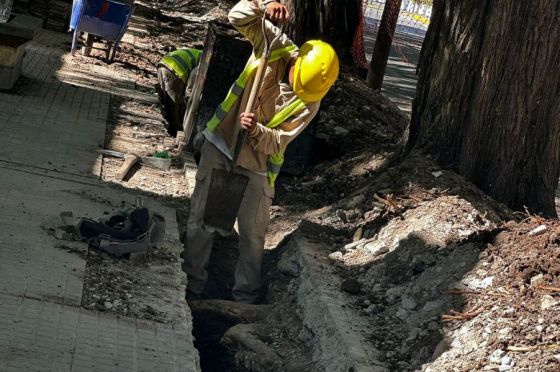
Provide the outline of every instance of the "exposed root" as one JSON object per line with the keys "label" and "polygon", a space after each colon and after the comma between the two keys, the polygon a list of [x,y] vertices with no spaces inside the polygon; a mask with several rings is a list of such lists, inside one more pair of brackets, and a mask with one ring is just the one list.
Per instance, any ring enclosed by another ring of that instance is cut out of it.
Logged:
{"label": "exposed root", "polygon": [[209,315],[222,317],[233,323],[251,323],[262,320],[269,314],[272,309],[272,305],[256,305],[239,303],[225,300],[200,300],[198,301],[192,301],[190,307],[193,314],[200,313],[204,313]]}
{"label": "exposed root", "polygon": [[236,350],[235,358],[239,365],[243,365],[246,369],[253,370],[277,370],[282,363],[280,356],[270,347],[260,339],[258,329],[255,324],[239,324],[227,330],[222,339],[222,344],[231,349]]}

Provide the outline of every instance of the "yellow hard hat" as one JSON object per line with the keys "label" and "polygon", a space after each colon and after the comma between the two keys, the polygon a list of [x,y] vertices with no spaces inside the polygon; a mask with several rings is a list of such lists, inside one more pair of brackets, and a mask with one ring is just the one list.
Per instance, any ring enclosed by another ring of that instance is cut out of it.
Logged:
{"label": "yellow hard hat", "polygon": [[295,65],[293,83],[293,88],[296,95],[304,101],[309,102],[315,102],[322,99],[337,79],[339,71],[339,62],[335,51],[329,44],[319,40],[310,40],[303,44],[299,50],[299,54]]}

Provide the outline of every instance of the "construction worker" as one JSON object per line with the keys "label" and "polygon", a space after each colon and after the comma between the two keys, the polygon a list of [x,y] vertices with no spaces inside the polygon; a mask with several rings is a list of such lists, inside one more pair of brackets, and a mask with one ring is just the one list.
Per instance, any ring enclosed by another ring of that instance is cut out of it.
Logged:
{"label": "construction worker", "polygon": [[[229,15],[229,20],[254,46],[254,55],[208,124],[204,134],[206,139],[201,150],[201,159],[198,168],[186,233],[183,268],[188,277],[187,299],[196,299],[202,294],[207,280],[206,268],[208,264],[212,246],[212,234],[203,227],[203,218],[212,168],[230,170],[235,131],[241,126],[248,132],[247,141],[242,144],[235,172],[246,175],[249,180],[237,218],[239,233],[239,256],[235,271],[235,282],[232,291],[233,299],[239,302],[254,303],[257,299],[261,285],[261,266],[266,231],[269,221],[269,211],[274,193],[274,184],[283,160],[283,153],[289,143],[304,130],[319,110],[320,101],[337,79],[339,68],[338,58],[332,47],[321,41],[308,41],[299,50],[292,41],[268,20],[279,22],[285,21],[289,16],[287,8],[277,1],[251,1],[243,0],[234,6]],[[250,91],[255,75],[255,61],[262,53],[264,46],[261,24],[263,13],[268,17],[265,26],[269,41],[280,35],[279,39],[271,46],[272,52],[257,101],[255,113],[243,114]]]}
{"label": "construction worker", "polygon": [[197,49],[190,49],[185,48],[172,51],[161,59],[157,66],[157,72],[160,88],[160,97],[164,106],[165,114],[168,124],[167,130],[171,135],[175,136],[178,130],[182,130],[182,124],[183,118],[186,108],[186,102],[195,80],[202,51]]}

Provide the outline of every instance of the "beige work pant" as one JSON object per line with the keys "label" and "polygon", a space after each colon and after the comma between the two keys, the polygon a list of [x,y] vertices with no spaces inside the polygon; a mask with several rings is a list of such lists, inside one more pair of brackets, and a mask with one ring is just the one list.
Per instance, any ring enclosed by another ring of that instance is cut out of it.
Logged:
{"label": "beige work pant", "polygon": [[[269,210],[275,189],[269,185],[267,177],[263,175],[259,175],[242,168],[237,168],[234,172],[246,175],[249,180],[237,218],[239,230],[239,256],[235,271],[235,282],[232,293],[235,300],[240,302],[253,303],[257,299],[259,290],[261,286],[261,266],[264,247],[265,234],[269,221]],[[196,176],[196,184],[191,200],[190,214],[188,218],[184,252],[182,256],[184,260],[183,269],[187,274],[188,280],[187,289],[198,294],[203,292],[207,279],[207,269],[212,247],[212,234],[203,228],[203,219],[205,206],[212,169],[215,168],[227,170],[231,170],[231,161],[224,156],[213,144],[206,140],[201,151],[201,159]]]}

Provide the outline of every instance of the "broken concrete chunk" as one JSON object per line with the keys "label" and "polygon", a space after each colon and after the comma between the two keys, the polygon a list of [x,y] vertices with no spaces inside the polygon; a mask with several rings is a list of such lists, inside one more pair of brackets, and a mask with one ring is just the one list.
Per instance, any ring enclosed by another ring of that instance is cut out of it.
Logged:
{"label": "broken concrete chunk", "polygon": [[492,285],[494,278],[494,276],[490,276],[483,279],[471,278],[463,279],[462,284],[466,285],[469,289],[476,290],[484,289]]}
{"label": "broken concrete chunk", "polygon": [[375,256],[380,255],[389,251],[389,248],[381,242],[379,241],[371,241],[373,242],[369,242],[364,245],[364,249],[370,254]]}
{"label": "broken concrete chunk", "polygon": [[500,364],[501,362],[502,357],[505,355],[505,351],[501,349],[497,349],[490,355],[489,359],[490,363],[496,364]]}

